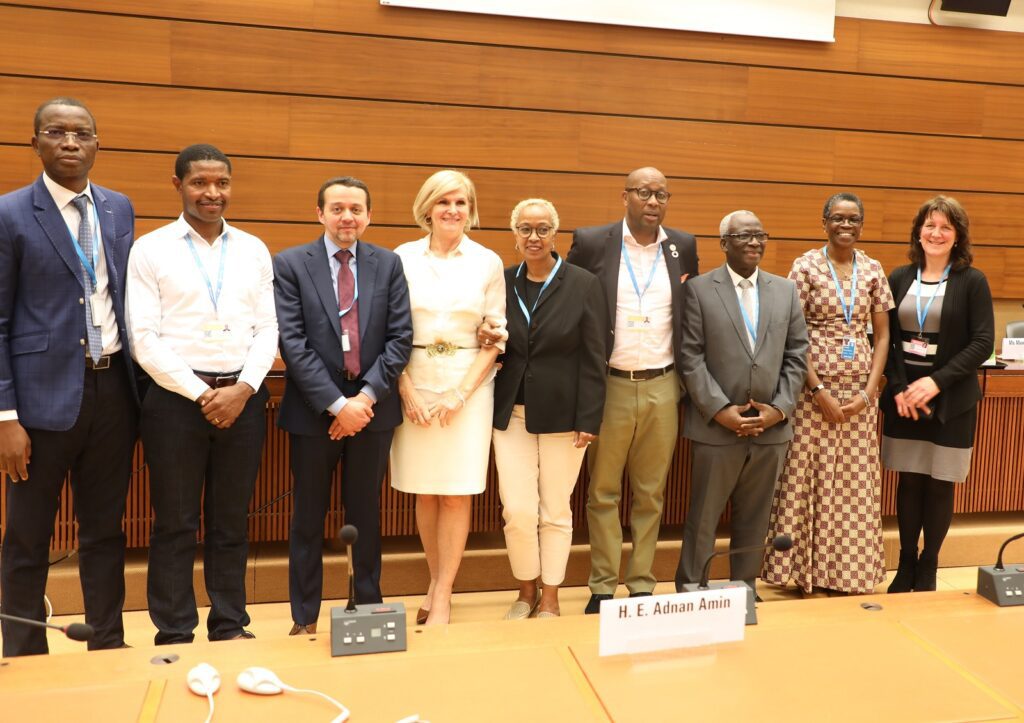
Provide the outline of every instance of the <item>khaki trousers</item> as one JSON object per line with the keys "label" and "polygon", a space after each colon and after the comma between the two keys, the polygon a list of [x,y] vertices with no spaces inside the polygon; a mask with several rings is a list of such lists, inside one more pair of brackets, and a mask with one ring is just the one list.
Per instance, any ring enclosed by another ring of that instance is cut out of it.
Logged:
{"label": "khaki trousers", "polygon": [[628,474],[631,488],[630,526],[633,546],[625,572],[625,584],[631,593],[652,591],[656,583],[652,568],[662,514],[667,473],[678,441],[680,382],[675,370],[651,380],[637,382],[614,376],[607,377],[606,401],[599,438],[591,445],[588,463],[590,477],[587,508],[591,553],[590,591],[595,594],[613,594],[618,583],[622,544],[619,504],[622,496],[622,477],[624,469]]}
{"label": "khaki trousers", "polygon": [[523,405],[514,405],[507,430],[492,430],[500,496],[503,507],[504,532],[513,575],[519,581],[535,580],[539,576],[544,585],[553,586],[562,584],[571,547],[572,525],[571,496],[577,480],[585,450],[573,446],[573,432],[537,435],[527,432]]}

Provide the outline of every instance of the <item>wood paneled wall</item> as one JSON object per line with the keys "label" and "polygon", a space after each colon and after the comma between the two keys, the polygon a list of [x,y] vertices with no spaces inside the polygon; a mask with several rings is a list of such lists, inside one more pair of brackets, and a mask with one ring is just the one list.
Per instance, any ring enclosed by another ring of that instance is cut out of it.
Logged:
{"label": "wood paneled wall", "polygon": [[[861,245],[888,269],[904,261],[911,217],[921,201],[938,192],[954,193],[970,211],[977,260],[999,300],[1024,299],[1024,239],[1014,223],[1024,189],[1024,46],[1018,34],[837,18],[835,44],[617,27],[380,7],[376,0],[222,0],[216,3],[181,3],[144,0],[46,0],[0,5],[0,193],[27,184],[40,170],[28,144],[34,107],[49,96],[72,95],[84,100],[96,114],[102,148],[92,177],[128,194],[136,205],[140,234],[166,222],[181,210],[169,180],[176,151],[193,142],[213,142],[235,159],[235,190],[229,219],[264,238],[273,251],[315,238],[315,192],[324,178],[344,172],[366,179],[373,193],[373,223],[366,238],[389,247],[420,235],[410,215],[418,185],[437,167],[459,167],[478,185],[482,228],[473,235],[512,262],[508,212],[520,198],[542,195],[557,204],[565,230],[620,218],[622,178],[634,167],[656,164],[672,181],[667,224],[698,234],[703,269],[719,265],[718,219],[736,207],[757,211],[773,237],[763,265],[785,274],[794,257],[822,242],[820,211],[824,198],[841,189],[861,194],[868,210]],[[1000,460],[1024,451],[998,431],[1022,416],[1019,397],[985,401],[978,452],[992,467],[959,492],[958,509],[1022,509],[1022,492],[1006,487]],[[285,441],[271,424],[254,509],[281,493],[287,480]],[[128,524],[134,544],[144,544],[148,525],[145,474],[134,481]],[[253,517],[253,537],[276,539],[285,532],[289,503],[285,500]],[[384,505],[385,528],[395,534],[412,532],[410,501],[389,492]],[[666,522],[681,522],[686,500],[678,496],[687,466],[687,447],[682,443],[671,473],[676,494],[666,500]],[[474,529],[496,529],[501,521],[493,485],[475,507]],[[73,538],[68,501],[61,512],[65,543]]]}

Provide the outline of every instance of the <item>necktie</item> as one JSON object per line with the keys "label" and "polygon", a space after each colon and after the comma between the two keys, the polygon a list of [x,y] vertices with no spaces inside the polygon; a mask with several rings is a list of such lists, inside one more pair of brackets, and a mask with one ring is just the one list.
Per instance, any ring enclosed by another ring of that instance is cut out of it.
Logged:
{"label": "necktie", "polygon": [[[750,279],[742,279],[739,283],[741,290],[741,302],[750,323],[755,329],[758,322],[754,302],[752,289],[753,285]],[[748,340],[753,351],[756,343],[753,336],[748,329]]]}
{"label": "necktie", "polygon": [[[95,292],[92,276],[82,266],[82,275],[87,303],[85,305],[89,354],[95,363],[102,355],[102,345],[101,328],[97,325],[100,320],[94,320],[92,310],[92,298]],[[83,194],[73,199],[72,203],[80,214],[80,221],[78,233],[78,241],[86,258],[93,261],[93,230],[89,220],[89,212],[88,197]]]}
{"label": "necktie", "polygon": [[344,365],[347,372],[353,376],[358,376],[360,372],[360,356],[358,306],[355,297],[355,280],[348,261],[352,258],[351,250],[343,249],[334,254],[340,265],[337,278],[339,312],[346,312],[341,316],[340,323],[342,334],[348,336],[348,350],[344,352]]}

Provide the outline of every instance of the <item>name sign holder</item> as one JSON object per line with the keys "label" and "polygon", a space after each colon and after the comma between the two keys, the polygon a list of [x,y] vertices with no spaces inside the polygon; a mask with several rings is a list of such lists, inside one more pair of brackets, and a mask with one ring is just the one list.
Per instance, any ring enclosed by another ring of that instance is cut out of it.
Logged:
{"label": "name sign holder", "polygon": [[713,589],[664,595],[606,600],[601,603],[600,618],[599,655],[606,656],[704,646],[719,643],[739,641],[744,638],[747,599],[746,586],[723,589]]}

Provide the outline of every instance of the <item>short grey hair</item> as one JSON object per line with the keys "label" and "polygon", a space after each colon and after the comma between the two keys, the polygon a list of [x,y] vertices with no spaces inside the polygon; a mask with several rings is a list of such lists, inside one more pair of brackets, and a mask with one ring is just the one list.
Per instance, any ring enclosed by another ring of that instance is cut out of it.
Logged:
{"label": "short grey hair", "polygon": [[757,217],[753,212],[746,210],[736,210],[724,216],[720,223],[719,233],[721,238],[725,236],[732,221],[736,216],[746,214]]}
{"label": "short grey hair", "polygon": [[525,209],[531,206],[540,206],[547,212],[554,232],[559,229],[559,217],[554,205],[550,201],[540,198],[529,198],[518,202],[511,212],[510,223],[510,228],[514,231],[518,225],[520,217]]}

